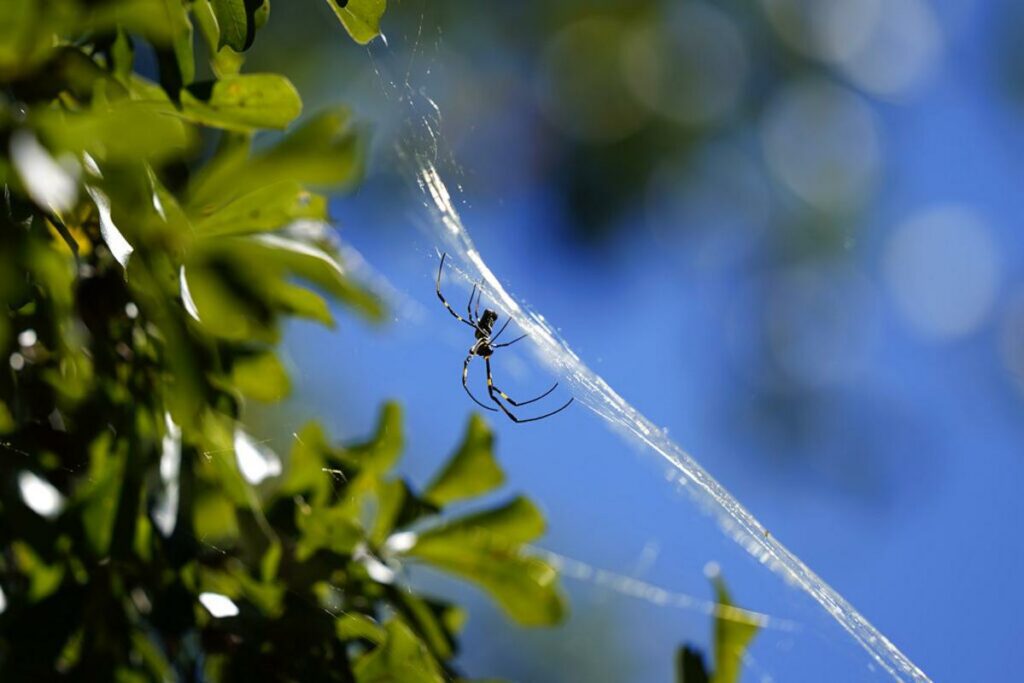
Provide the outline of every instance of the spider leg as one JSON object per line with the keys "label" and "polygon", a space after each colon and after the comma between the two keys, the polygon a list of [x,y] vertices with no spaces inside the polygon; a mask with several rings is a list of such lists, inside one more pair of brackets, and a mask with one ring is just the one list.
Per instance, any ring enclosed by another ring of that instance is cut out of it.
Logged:
{"label": "spider leg", "polygon": [[509,317],[502,326],[496,334],[491,337],[491,342],[496,341],[508,326],[511,321],[511,317]]}
{"label": "spider leg", "polygon": [[528,334],[524,334],[509,342],[500,344],[493,345],[492,349],[493,348],[500,348],[509,346],[529,336]]}
{"label": "spider leg", "polygon": [[476,325],[468,320],[465,319],[455,312],[451,307],[441,292],[440,286],[441,278],[444,262],[446,257],[446,253],[442,255],[436,282],[436,292],[439,299],[453,317],[475,329],[477,329]]}
{"label": "spider leg", "polygon": [[462,384],[466,392],[473,401],[483,408],[490,411],[497,412],[496,409],[485,404],[476,398],[468,387],[467,380],[469,364],[474,356],[474,353],[467,356],[464,362],[464,367],[462,375]]}
{"label": "spider leg", "polygon": [[473,313],[473,308],[472,310],[474,296],[478,290],[477,284],[474,284],[470,294],[469,301],[467,305],[467,316],[470,322],[475,324],[477,320]]}
{"label": "spider leg", "polygon": [[493,382],[489,358],[485,358],[487,374],[488,390],[491,400],[513,421],[517,423],[523,423],[537,421],[554,415],[560,412],[569,406],[575,400],[572,398],[560,407],[553,411],[542,415],[530,418],[519,418],[507,408],[495,394],[496,393],[513,405],[518,406],[525,405],[545,397],[553,391],[557,384],[540,396],[529,401],[516,403],[503,392],[492,384]]}
{"label": "spider leg", "polygon": [[477,320],[480,316],[480,308],[482,299],[483,287],[483,282],[481,281],[478,286],[478,294],[476,307],[475,314]]}

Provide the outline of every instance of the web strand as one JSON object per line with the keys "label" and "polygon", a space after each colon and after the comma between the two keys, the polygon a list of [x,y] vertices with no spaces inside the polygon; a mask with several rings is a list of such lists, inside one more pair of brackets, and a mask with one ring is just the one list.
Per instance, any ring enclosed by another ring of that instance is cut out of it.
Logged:
{"label": "web strand", "polygon": [[[428,96],[413,89],[407,73],[402,93],[397,91],[394,81],[386,81],[371,50],[370,59],[390,105],[408,107],[407,127],[395,146],[405,174],[420,191],[430,221],[420,222],[428,236],[464,267],[460,275],[470,283],[481,281],[488,297],[531,337],[531,348],[538,359],[565,381],[577,401],[602,418],[629,443],[664,460],[668,479],[686,491],[702,510],[714,517],[722,530],[768,570],[805,592],[863,647],[873,660],[896,680],[929,681],[926,675],[840,595],[772,535],[767,529],[690,455],[623,398],[605,380],[587,366],[541,314],[523,305],[505,289],[476,247],[437,168],[440,109]],[[430,111],[429,115],[416,110],[417,99]]]}

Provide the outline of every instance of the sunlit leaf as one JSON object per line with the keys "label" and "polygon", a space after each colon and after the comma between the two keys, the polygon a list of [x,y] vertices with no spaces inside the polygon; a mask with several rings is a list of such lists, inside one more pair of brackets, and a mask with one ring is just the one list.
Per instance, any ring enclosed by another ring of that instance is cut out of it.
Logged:
{"label": "sunlit leaf", "polygon": [[288,395],[290,388],[290,380],[286,369],[277,356],[272,353],[261,353],[243,357],[236,361],[232,369],[231,382],[242,393],[257,400],[269,402],[277,401]]}
{"label": "sunlit leaf", "polygon": [[365,44],[380,34],[380,20],[386,10],[386,0],[326,0],[351,37],[360,44]]}
{"label": "sunlit leaf", "polygon": [[302,105],[299,95],[289,80],[282,76],[274,74],[231,75],[213,82],[208,81],[194,83],[181,92],[182,114],[190,120],[208,126],[244,132],[259,128],[270,128],[283,129],[301,113]]}
{"label": "sunlit leaf", "polygon": [[367,616],[357,613],[349,613],[339,617],[336,623],[336,630],[339,640],[347,640],[364,639],[379,644],[385,641],[387,637],[385,629]]}
{"label": "sunlit leaf", "polygon": [[260,234],[247,243],[246,250],[254,250],[257,261],[278,268],[293,276],[309,282],[372,320],[381,320],[384,312],[379,299],[352,281],[335,258],[318,247],[296,239],[275,234]]}
{"label": "sunlit leaf", "polygon": [[715,669],[711,683],[738,683],[742,671],[743,654],[760,628],[759,622],[745,611],[733,609],[734,605],[723,579],[717,574],[713,580],[719,611],[715,619],[714,634]]}
{"label": "sunlit leaf", "polygon": [[326,219],[326,197],[308,192],[296,181],[283,181],[272,185],[266,186],[243,195],[208,215],[195,217],[194,222],[197,232],[205,236],[253,233],[277,229],[292,221],[302,218]]}
{"label": "sunlit leaf", "polygon": [[308,423],[297,433],[289,457],[284,478],[279,488],[283,495],[293,495],[298,493],[319,491],[329,486],[329,473],[325,472],[331,447],[320,425],[316,423]]}
{"label": "sunlit leaf", "polygon": [[404,443],[402,424],[402,409],[397,403],[388,402],[381,411],[375,433],[368,441],[341,449],[339,454],[342,459],[360,468],[381,472],[388,470],[395,464],[400,456]]}
{"label": "sunlit leaf", "polygon": [[452,502],[483,495],[499,487],[504,482],[504,475],[493,457],[493,435],[486,423],[479,415],[474,414],[470,419],[463,441],[456,452],[427,488],[424,494],[425,500],[438,505],[445,505]]}
{"label": "sunlit leaf", "polygon": [[325,549],[340,554],[351,554],[363,538],[363,532],[352,512],[345,506],[338,506],[327,508],[312,508],[300,505],[296,510],[295,524],[301,533],[301,538],[296,547],[296,557],[300,560],[306,559],[318,550]]}
{"label": "sunlit leaf", "polygon": [[228,201],[242,193],[284,181],[295,181],[312,186],[335,189],[349,185],[361,175],[364,159],[364,137],[353,123],[351,114],[347,108],[335,107],[315,115],[290,132],[277,144],[249,158],[243,154],[236,153],[218,156],[198,174],[192,185],[190,203],[196,210],[203,211],[207,205],[215,205]]}
{"label": "sunlit leaf", "polygon": [[518,498],[504,506],[465,517],[421,533],[408,554],[477,584],[490,593],[513,619],[525,625],[550,625],[560,621],[564,613],[564,603],[557,587],[557,574],[549,565],[537,558],[526,555],[522,550],[522,544],[533,540],[543,533],[544,523],[539,511],[526,499]]}
{"label": "sunlit leaf", "polygon": [[97,106],[93,111],[69,112],[50,108],[33,114],[32,121],[45,139],[53,148],[78,153],[86,152],[99,162],[135,161],[141,159],[157,162],[181,156],[191,149],[194,139],[192,132],[179,118],[170,104],[134,102],[125,100],[106,106]]}

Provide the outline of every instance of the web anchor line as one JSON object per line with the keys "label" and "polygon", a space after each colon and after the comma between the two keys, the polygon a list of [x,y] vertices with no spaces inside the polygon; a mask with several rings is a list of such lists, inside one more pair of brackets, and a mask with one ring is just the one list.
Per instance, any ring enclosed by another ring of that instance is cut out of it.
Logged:
{"label": "web anchor line", "polygon": [[[870,623],[856,609],[773,536],[759,521],[691,456],[623,398],[579,358],[540,313],[528,309],[508,293],[476,248],[435,165],[439,154],[439,107],[421,91],[414,91],[407,78],[400,93],[395,83],[385,80],[371,50],[370,58],[389,103],[407,107],[409,130],[405,130],[394,147],[406,173],[423,195],[423,203],[431,219],[420,225],[452,257],[466,266],[463,275],[471,285],[481,281],[494,305],[512,318],[532,339],[531,349],[553,372],[563,378],[577,401],[607,421],[626,441],[644,446],[665,460],[670,481],[677,482],[702,509],[715,518],[721,529],[767,569],[807,594],[862,646],[873,660],[896,680],[927,682],[931,679]],[[431,111],[429,116],[416,111],[415,100],[421,99]]]}

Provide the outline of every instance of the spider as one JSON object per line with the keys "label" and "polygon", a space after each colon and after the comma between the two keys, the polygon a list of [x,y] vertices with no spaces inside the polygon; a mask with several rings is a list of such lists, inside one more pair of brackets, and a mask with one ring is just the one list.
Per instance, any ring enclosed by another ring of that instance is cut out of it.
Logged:
{"label": "spider", "polygon": [[[528,418],[521,418],[515,415],[498,397],[506,401],[513,406],[520,407],[539,401],[553,392],[558,385],[557,381],[550,389],[531,400],[517,402],[494,385],[491,370],[490,358],[495,349],[510,346],[529,335],[524,334],[508,342],[498,344],[494,343],[507,327],[512,318],[507,319],[497,333],[492,335],[493,327],[499,316],[494,310],[486,309],[480,314],[482,290],[474,283],[467,307],[467,319],[454,311],[442,294],[440,285],[444,262],[447,254],[441,256],[436,285],[437,296],[452,316],[474,329],[476,339],[465,360],[462,375],[462,384],[466,392],[475,403],[487,410],[497,412],[496,409],[482,402],[474,396],[467,383],[467,379],[470,362],[477,356],[483,358],[486,366],[488,396],[513,422],[522,423],[537,421],[554,415],[565,409],[574,401],[573,397],[557,409],[539,416]],[[478,296],[475,309],[473,305],[474,296]]]}

